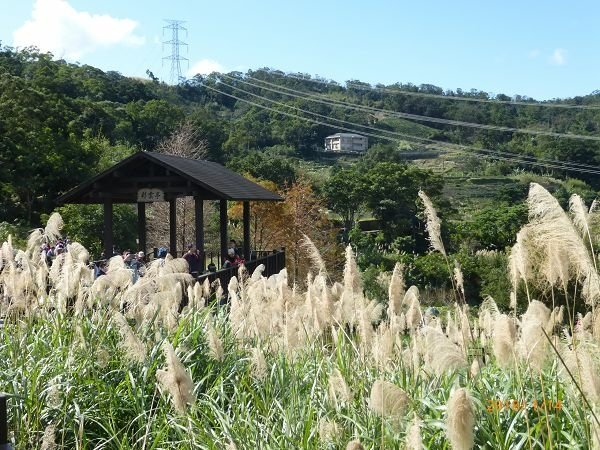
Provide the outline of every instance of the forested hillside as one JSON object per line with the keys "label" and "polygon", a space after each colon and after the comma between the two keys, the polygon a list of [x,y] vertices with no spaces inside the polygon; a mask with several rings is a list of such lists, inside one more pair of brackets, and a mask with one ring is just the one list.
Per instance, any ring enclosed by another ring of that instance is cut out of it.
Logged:
{"label": "forested hillside", "polygon": [[[49,212],[57,195],[121,156],[136,149],[152,149],[186,118],[192,121],[200,137],[208,142],[210,158],[223,162],[277,146],[278,154],[309,158],[323,145],[323,138],[349,123],[367,125],[382,132],[350,126],[358,131],[397,138],[382,131],[390,130],[420,137],[579,163],[597,164],[600,154],[598,141],[587,141],[476,129],[382,117],[378,114],[338,107],[304,98],[287,96],[277,92],[276,86],[313,94],[323,94],[331,99],[411,114],[508,127],[596,136],[600,125],[600,109],[569,109],[446,100],[444,96],[487,99],[487,94],[476,90],[451,92],[429,85],[398,84],[383,90],[366,89],[367,85],[354,80],[345,87],[332,83],[317,83],[271,70],[250,71],[246,74],[233,73],[226,77],[197,77],[182,85],[173,87],[160,83],[150,72],[147,80],[125,77],[116,72],[104,72],[93,67],[69,64],[31,50],[17,52],[3,46],[0,55],[0,117],[1,199],[0,220],[24,220],[35,223],[42,212]],[[559,103],[600,107],[600,95],[565,100]],[[298,117],[315,118],[302,113],[298,109],[309,111],[326,117],[317,120],[331,125],[311,123]],[[395,141],[371,136],[371,143],[383,146],[397,148]],[[206,88],[206,86],[273,109],[267,110]],[[438,97],[408,95],[392,93],[391,88],[412,93],[437,94]],[[581,173],[575,175],[594,184],[596,177]],[[273,83],[260,89],[257,79]],[[498,95],[498,100],[510,100],[507,96]],[[251,94],[277,101],[272,103]],[[563,176],[564,172],[557,170],[554,175]],[[288,116],[272,110],[286,111]],[[285,108],[282,103],[299,109]]]}
{"label": "forested hillside", "polygon": [[[140,149],[153,150],[184,123],[194,131],[193,139],[200,143],[205,157],[228,165],[236,170],[283,186],[299,178],[308,180],[330,211],[330,218],[341,228],[340,239],[356,246],[360,267],[375,274],[394,265],[387,251],[407,260],[409,282],[425,281],[433,286],[447,284],[446,275],[435,275],[442,262],[430,255],[413,261],[411,255],[426,255],[427,244],[415,201],[419,187],[428,192],[440,210],[449,250],[471,255],[480,250],[502,250],[514,242],[515,233],[526,220],[525,197],[530,180],[544,184],[565,206],[568,196],[577,190],[589,203],[600,187],[596,165],[600,163],[600,94],[540,103],[526,97],[491,96],[482,91],[445,91],[437,86],[405,84],[374,86],[354,80],[341,84],[301,74],[290,75],[271,69],[197,77],[177,86],[164,85],[149,70],[147,79],[131,78],[85,65],[71,64],[33,50],[16,51],[0,46],[0,222],[5,229],[36,227],[56,206],[55,200],[60,194],[118,160]],[[324,159],[320,152],[326,135],[345,130],[369,135],[371,149],[363,158]],[[469,260],[464,270],[467,275],[483,263]],[[364,234],[368,221],[358,224],[360,219],[369,219],[377,232]],[[498,269],[505,261],[492,263]]]}

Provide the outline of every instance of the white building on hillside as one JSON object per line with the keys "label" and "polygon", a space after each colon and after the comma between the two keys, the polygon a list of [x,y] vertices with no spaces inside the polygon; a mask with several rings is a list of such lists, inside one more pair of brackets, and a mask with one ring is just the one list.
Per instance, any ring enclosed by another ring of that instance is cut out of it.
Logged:
{"label": "white building on hillside", "polygon": [[366,152],[368,148],[368,138],[361,135],[350,133],[337,133],[325,138],[325,152],[354,152],[359,153]]}

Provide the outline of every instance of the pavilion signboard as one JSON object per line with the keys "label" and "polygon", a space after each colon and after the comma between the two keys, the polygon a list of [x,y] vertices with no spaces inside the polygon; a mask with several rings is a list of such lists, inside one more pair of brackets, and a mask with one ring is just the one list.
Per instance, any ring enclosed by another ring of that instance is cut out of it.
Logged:
{"label": "pavilion signboard", "polygon": [[161,189],[149,188],[143,188],[138,190],[137,197],[137,202],[160,202],[164,201],[164,193]]}

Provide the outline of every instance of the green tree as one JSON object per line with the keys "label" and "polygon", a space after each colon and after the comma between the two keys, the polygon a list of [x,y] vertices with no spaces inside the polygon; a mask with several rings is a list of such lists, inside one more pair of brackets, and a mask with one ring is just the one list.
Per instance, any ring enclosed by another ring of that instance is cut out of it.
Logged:
{"label": "green tree", "polygon": [[75,113],[49,93],[37,90],[24,79],[9,76],[0,78],[0,160],[0,216],[12,221],[16,218],[23,218],[29,223],[39,223],[39,214],[52,208],[56,196],[89,176],[95,165],[96,156],[81,146],[78,138],[68,132],[68,123]]}
{"label": "green tree", "polygon": [[239,173],[245,173],[250,175],[255,178],[274,182],[279,186],[283,186],[294,182],[296,178],[296,171],[290,159],[282,156],[272,155],[267,152],[255,151],[249,151],[243,155],[237,156],[230,159],[226,166]]}
{"label": "green tree", "polygon": [[[417,234],[423,236],[423,228],[420,222],[416,219],[417,213],[417,194],[420,189],[424,190],[432,199],[438,198],[442,193],[443,182],[441,178],[429,171],[422,170],[416,167],[398,163],[386,162],[381,162],[372,166],[365,174],[365,198],[366,204],[380,222],[381,227],[384,232],[387,242],[391,242],[398,236],[412,235],[415,239]],[[416,239],[420,250],[427,248],[424,239]]]}
{"label": "green tree", "polygon": [[[57,208],[56,211],[61,214],[64,221],[63,235],[67,236],[70,240],[79,242],[89,250],[93,258],[99,258],[103,249],[103,209],[101,205],[79,205],[71,204]],[[137,236],[137,213],[132,205],[115,205],[113,211],[113,239],[118,249],[129,249],[133,251],[137,250],[136,240]]]}
{"label": "green tree", "polygon": [[363,206],[365,201],[365,177],[357,167],[354,166],[346,169],[334,169],[332,175],[325,183],[323,187],[323,192],[328,206],[332,211],[341,216],[342,221],[345,232],[345,236],[353,229],[359,212]]}
{"label": "green tree", "polygon": [[481,249],[486,249],[490,250],[497,249],[501,250],[514,244],[518,232],[527,221],[528,214],[527,205],[523,203],[512,205],[505,203],[498,203],[484,208],[474,213],[471,219],[467,219],[457,224],[454,239],[458,245],[473,251]]}
{"label": "green tree", "polygon": [[140,101],[128,103],[126,108],[132,119],[133,127],[136,138],[140,146],[145,149],[151,150],[155,148],[157,144],[172,133],[177,127],[184,117],[184,112],[182,108],[164,100],[151,100],[147,102]]}

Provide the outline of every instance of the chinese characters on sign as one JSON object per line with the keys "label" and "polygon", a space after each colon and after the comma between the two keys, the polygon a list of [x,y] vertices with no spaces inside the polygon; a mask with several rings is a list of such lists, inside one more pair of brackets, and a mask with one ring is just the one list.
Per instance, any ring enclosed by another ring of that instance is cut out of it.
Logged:
{"label": "chinese characters on sign", "polygon": [[138,190],[138,194],[137,199],[138,202],[160,202],[164,201],[164,192],[160,189],[147,188],[143,188]]}

